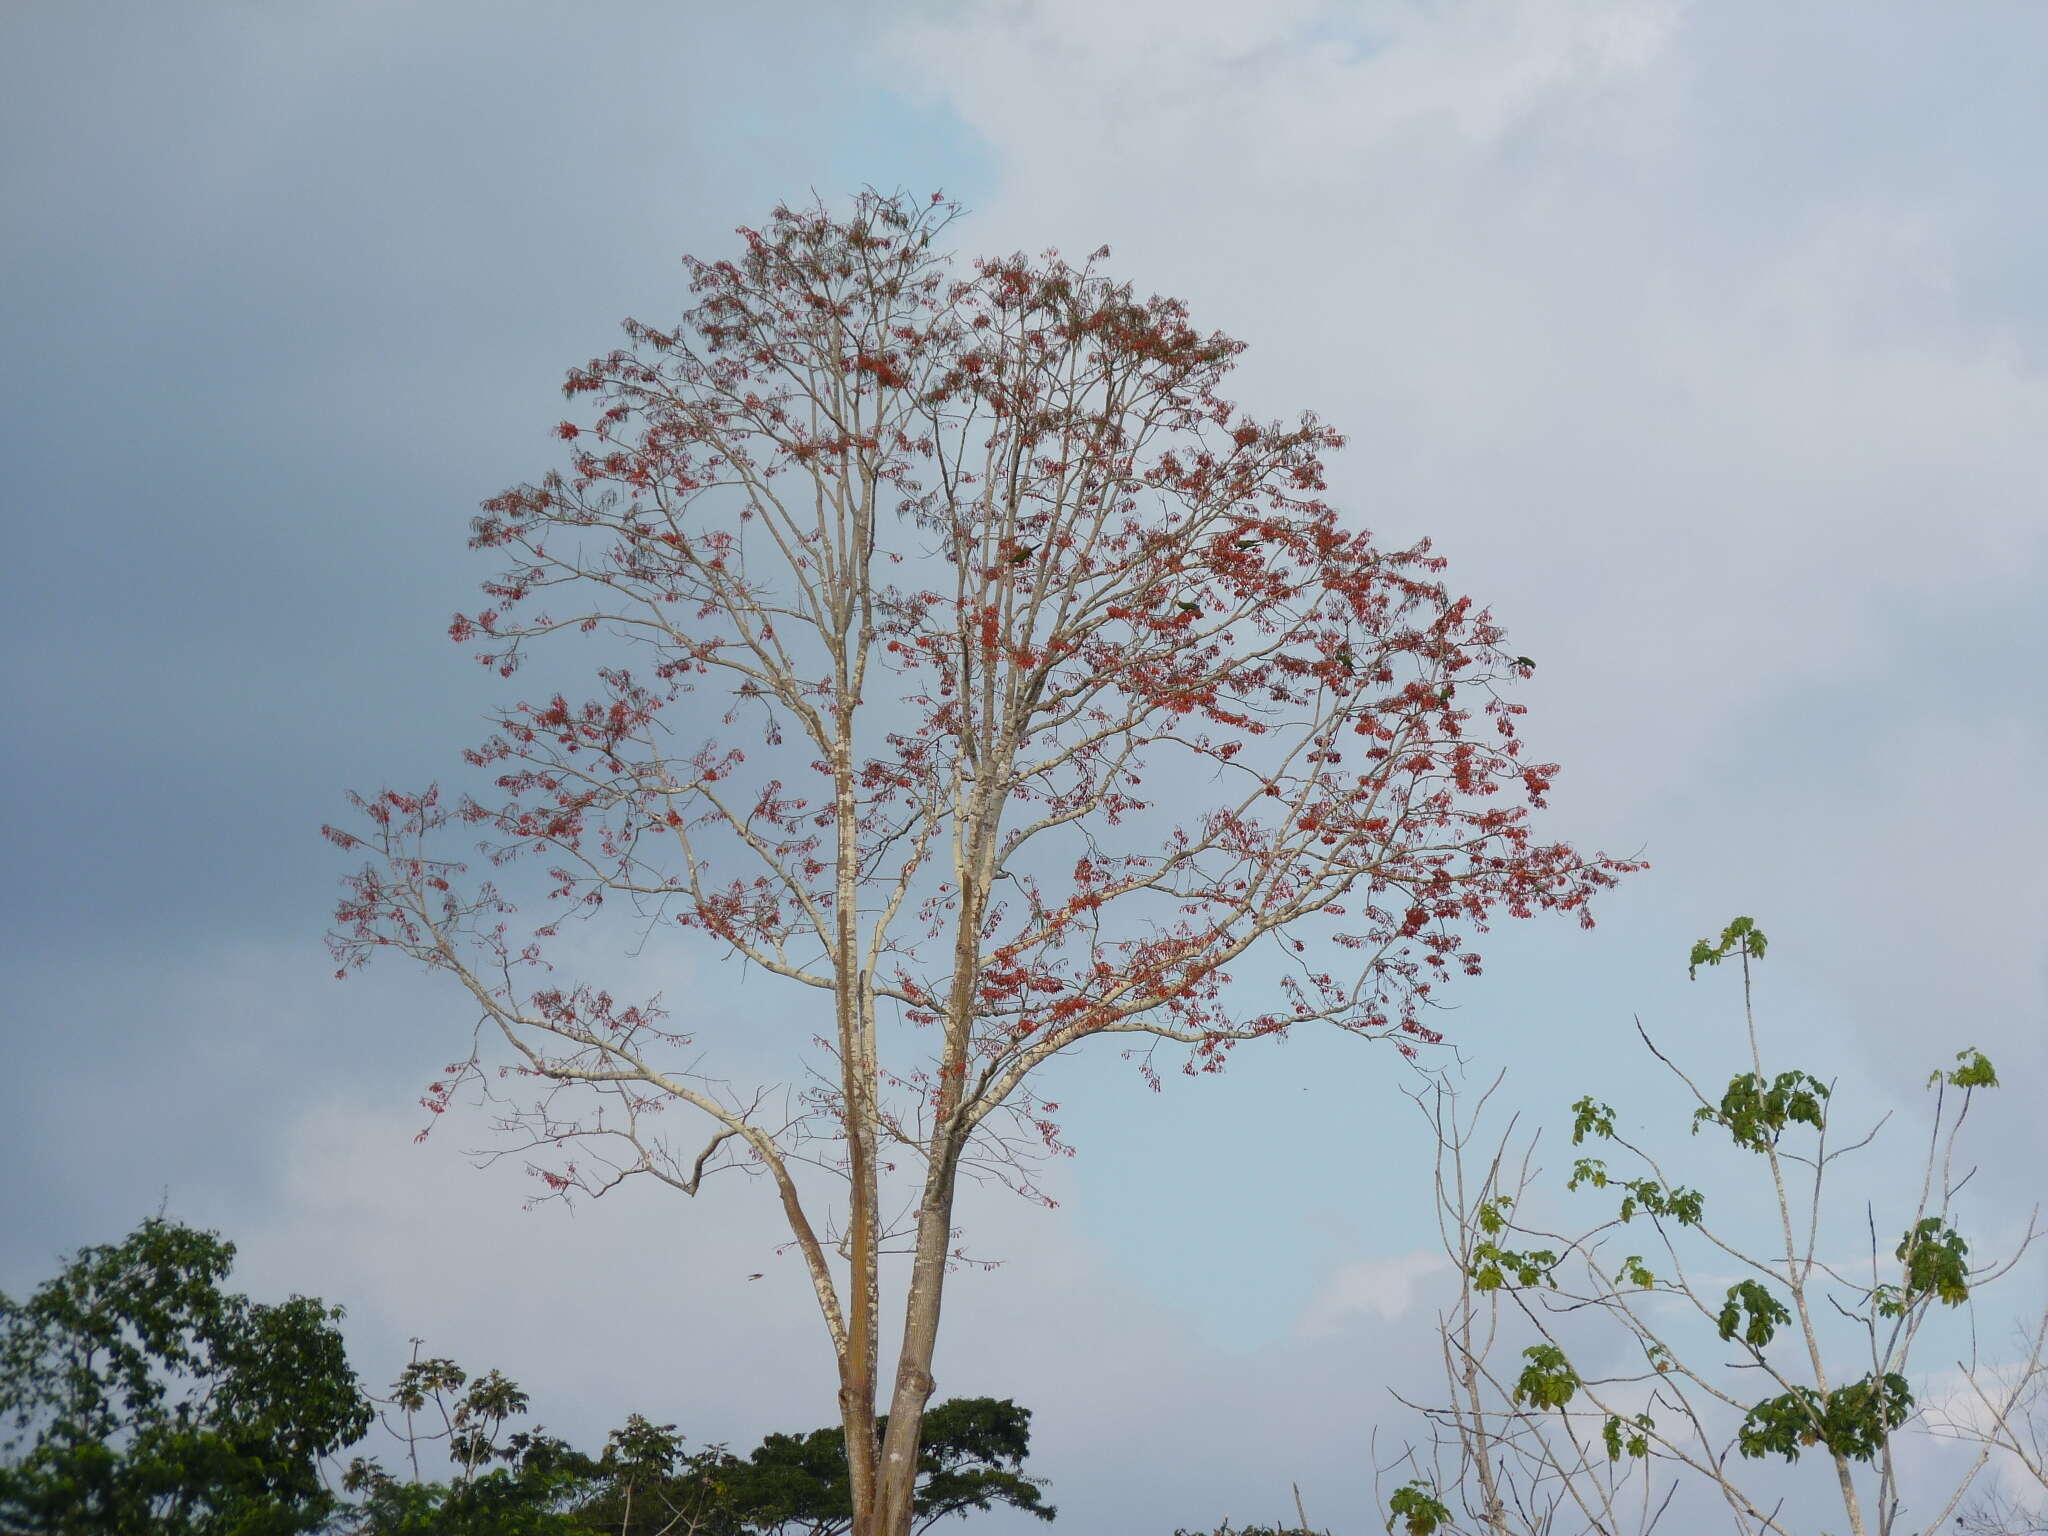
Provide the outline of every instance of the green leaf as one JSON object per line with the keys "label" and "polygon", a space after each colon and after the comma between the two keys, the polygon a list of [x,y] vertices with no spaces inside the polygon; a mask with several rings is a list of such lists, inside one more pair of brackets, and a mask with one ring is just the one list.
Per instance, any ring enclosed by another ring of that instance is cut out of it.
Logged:
{"label": "green leaf", "polygon": [[1542,1283],[1556,1289],[1556,1282],[1552,1273],[1558,1262],[1558,1255],[1549,1249],[1522,1251],[1504,1249],[1489,1241],[1474,1246],[1472,1264],[1467,1271],[1475,1290],[1489,1292],[1500,1289],[1512,1280],[1517,1287],[1526,1288]]}
{"label": "green leaf", "polygon": [[1574,1116],[1572,1143],[1577,1146],[1590,1134],[1612,1139],[1614,1133],[1614,1111],[1611,1106],[1599,1103],[1589,1097],[1583,1097],[1571,1106]]}
{"label": "green leaf", "polygon": [[1604,1188],[1609,1183],[1605,1160],[1583,1158],[1576,1161],[1567,1185],[1568,1191],[1575,1190],[1583,1183],[1596,1188]]}
{"label": "green leaf", "polygon": [[1972,1047],[1958,1052],[1956,1058],[1962,1065],[1945,1073],[1938,1071],[1930,1076],[1929,1085],[1945,1080],[1949,1085],[1966,1089],[1998,1086],[1999,1081],[1991,1062],[1982,1052]]}
{"label": "green leaf", "polygon": [[1402,1536],[1431,1536],[1447,1525],[1451,1517],[1450,1511],[1437,1495],[1433,1485],[1418,1479],[1395,1490],[1389,1501],[1390,1517],[1386,1523],[1386,1531],[1393,1532],[1397,1521],[1401,1522]]}
{"label": "green leaf", "polygon": [[1759,1350],[1770,1343],[1778,1327],[1788,1324],[1791,1319],[1790,1311],[1759,1283],[1753,1280],[1744,1280],[1729,1287],[1725,1303],[1718,1316],[1718,1329],[1721,1340],[1731,1341],[1740,1335],[1744,1342]]}
{"label": "green leaf", "polygon": [[1847,1459],[1869,1462],[1880,1453],[1891,1432],[1906,1422],[1913,1412],[1913,1398],[1906,1379],[1894,1372],[1880,1378],[1869,1377],[1824,1396],[1815,1389],[1804,1386],[1752,1406],[1738,1432],[1737,1445],[1742,1455],[1753,1460],[1773,1453],[1795,1463],[1803,1449],[1819,1445]]}
{"label": "green leaf", "polygon": [[1521,1373],[1511,1393],[1516,1404],[1541,1408],[1564,1408],[1577,1392],[1582,1383],[1561,1350],[1553,1344],[1546,1343],[1523,1349],[1523,1356],[1530,1362]]}
{"label": "green leaf", "polygon": [[1949,1306],[1959,1305],[1969,1297],[1967,1242],[1939,1217],[1927,1217],[1906,1232],[1894,1254],[1905,1266],[1904,1294],[1899,1310],[1928,1295]]}
{"label": "green leaf", "polygon": [[1697,1226],[1702,1219],[1704,1198],[1701,1192],[1680,1186],[1666,1186],[1654,1179],[1647,1177],[1621,1183],[1621,1187],[1626,1193],[1619,1208],[1619,1219],[1625,1223],[1631,1220],[1638,1209],[1654,1217],[1669,1217],[1682,1225]]}
{"label": "green leaf", "polygon": [[1696,942],[1692,948],[1689,965],[1689,979],[1695,979],[1701,965],[1714,966],[1733,955],[1762,959],[1769,945],[1766,937],[1749,917],[1737,917],[1725,927],[1718,943],[1703,939]]}
{"label": "green leaf", "polygon": [[1477,1211],[1477,1221],[1481,1230],[1489,1236],[1496,1236],[1508,1226],[1508,1212],[1513,1206],[1513,1198],[1503,1196],[1481,1203]]}
{"label": "green leaf", "polygon": [[1633,1459],[1647,1456],[1649,1448],[1647,1431],[1654,1428],[1654,1420],[1647,1414],[1639,1414],[1627,1421],[1613,1415],[1608,1416],[1601,1434],[1611,1462],[1618,1460],[1625,1454]]}
{"label": "green leaf", "polygon": [[1810,1074],[1796,1070],[1782,1073],[1769,1082],[1754,1072],[1733,1077],[1718,1107],[1695,1110],[1693,1132],[1710,1123],[1725,1127],[1736,1145],[1756,1152],[1773,1148],[1789,1125],[1804,1124],[1818,1132],[1825,1128],[1825,1105],[1832,1092],[1828,1086]]}

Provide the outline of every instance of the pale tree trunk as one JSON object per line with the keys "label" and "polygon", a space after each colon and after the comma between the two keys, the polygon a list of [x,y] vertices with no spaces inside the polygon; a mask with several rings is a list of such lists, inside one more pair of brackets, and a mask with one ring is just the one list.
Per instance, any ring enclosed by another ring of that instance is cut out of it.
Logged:
{"label": "pale tree trunk", "polygon": [[877,1363],[879,1341],[880,1175],[878,1139],[880,1078],[873,998],[861,957],[860,900],[862,885],[855,729],[869,649],[874,642],[870,570],[873,557],[876,477],[871,466],[864,466],[862,494],[839,507],[838,573],[829,602],[836,702],[831,762],[834,783],[836,840],[834,989],[850,1184],[848,1247],[851,1316],[847,1356],[841,1361],[839,1397],[856,1531],[861,1533],[881,1497],[877,1481],[881,1458],[876,1431]]}
{"label": "pale tree trunk", "polygon": [[[832,755],[837,829],[835,911],[835,1009],[849,1160],[850,1200],[848,1238],[850,1313],[847,1347],[840,1361],[839,1399],[857,1534],[865,1528],[861,1513],[876,1508],[879,1453],[875,1424],[879,1325],[878,1059],[873,1015],[860,962],[859,904],[860,864],[853,727],[859,691],[842,633],[839,638],[839,706]],[[865,561],[854,563],[860,585],[866,582]],[[865,527],[855,537],[865,546]]]}
{"label": "pale tree trunk", "polygon": [[873,1526],[856,1525],[855,1536],[911,1536],[923,1414],[936,1387],[932,1372],[946,1276],[959,1162],[974,1125],[972,1110],[988,1107],[966,1103],[966,1079],[981,955],[980,928],[994,857],[987,793],[977,782],[964,809],[965,832],[955,850],[960,899],[954,947],[954,962],[924,1188],[917,1213],[916,1239],[888,1425],[879,1461]]}
{"label": "pale tree trunk", "polygon": [[950,1146],[934,1149],[934,1161],[918,1223],[917,1240],[905,1314],[905,1325],[878,1474],[878,1506],[872,1531],[859,1536],[910,1536],[923,1415],[936,1386],[931,1370],[940,1318],[957,1169],[957,1151]]}

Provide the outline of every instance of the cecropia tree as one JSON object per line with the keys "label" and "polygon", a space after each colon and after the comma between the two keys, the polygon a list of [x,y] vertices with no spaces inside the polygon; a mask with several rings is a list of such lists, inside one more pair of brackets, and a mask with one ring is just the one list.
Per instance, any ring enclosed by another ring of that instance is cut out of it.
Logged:
{"label": "cecropia tree", "polygon": [[[496,776],[491,801],[389,791],[356,802],[367,821],[328,836],[370,859],[349,881],[333,945],[344,971],[391,947],[453,977],[538,1097],[503,1105],[534,1146],[586,1145],[583,1160],[535,1169],[553,1191],[599,1193],[638,1173],[692,1195],[714,1171],[744,1166],[772,1184],[832,1339],[859,1536],[908,1531],[960,1173],[990,1171],[1031,1195],[1030,1157],[1064,1149],[1031,1075],[1055,1056],[1111,1036],[1153,1084],[1159,1044],[1187,1046],[1186,1071],[1216,1071],[1234,1045],[1315,1023],[1413,1050],[1440,980],[1479,967],[1468,936],[1498,913],[1576,912],[1633,864],[1535,840],[1528,821],[1556,770],[1523,759],[1505,686],[1528,674],[1486,611],[1444,589],[1428,545],[1385,551],[1317,498],[1337,435],[1306,414],[1292,427],[1251,420],[1216,393],[1243,344],[1191,328],[1184,308],[1049,253],[950,270],[934,243],[957,207],[866,193],[846,216],[780,207],[734,261],[686,262],[698,301],[673,330],[628,321],[629,346],[569,373],[568,468],[485,502],[471,542],[510,561],[451,634],[508,677],[543,636],[588,635],[609,646],[592,696],[513,704],[467,760]],[[739,1093],[700,1070],[699,1022],[550,969],[560,923],[600,912],[629,920],[636,944],[666,931],[788,982],[818,1022],[788,1072],[817,1079],[800,1096]],[[439,850],[450,825],[476,828],[492,865],[538,860],[537,920]],[[883,1252],[911,1255],[893,1386],[877,1401]],[[485,1064],[474,1052],[428,1094],[437,1113]],[[668,1140],[679,1105],[702,1113],[702,1138]]]}

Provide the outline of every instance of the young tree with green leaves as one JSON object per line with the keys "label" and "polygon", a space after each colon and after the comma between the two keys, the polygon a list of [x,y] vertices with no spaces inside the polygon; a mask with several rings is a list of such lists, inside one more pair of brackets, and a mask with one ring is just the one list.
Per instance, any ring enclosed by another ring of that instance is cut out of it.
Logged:
{"label": "young tree with green leaves", "polygon": [[[1931,1530],[1952,1518],[1993,1448],[1983,1443],[1942,1486],[1909,1485],[1896,1437],[1925,1418],[1910,1363],[1931,1324],[2010,1270],[2036,1233],[2031,1221],[2014,1254],[1993,1263],[1978,1258],[1957,1225],[1956,1195],[1971,1173],[1958,1163],[1958,1139],[1974,1097],[1999,1083],[1990,1061],[1971,1048],[1931,1077],[1932,1111],[1920,1178],[1886,1214],[1845,1222],[1838,1165],[1872,1143],[1877,1127],[1846,1128],[1830,1082],[1807,1070],[1767,1071],[1753,1007],[1751,966],[1766,954],[1766,937],[1748,917],[1692,950],[1691,973],[1734,960],[1741,971],[1749,1059],[1719,1093],[1704,1093],[1649,1039],[1642,1039],[1686,1091],[1690,1134],[1719,1138],[1754,1171],[1754,1188],[1706,1191],[1624,1130],[1615,1108],[1588,1096],[1572,1106],[1570,1192],[1611,1202],[1611,1216],[1576,1236],[1546,1229],[1537,1216],[1533,1136],[1516,1153],[1512,1123],[1489,1155],[1474,1159],[1478,1124],[1500,1080],[1464,1115],[1448,1091],[1417,1097],[1439,1140],[1437,1187],[1443,1241],[1462,1283],[1440,1326],[1448,1399],[1420,1407],[1432,1427],[1432,1443],[1397,1462],[1408,1474],[1390,1498],[1388,1528],[1416,1536],[1459,1533],[1648,1533],[1675,1499],[1721,1501],[1734,1532],[1803,1536],[1810,1511],[1786,1512],[1787,1471],[1817,1466],[1849,1532],[1864,1536]],[[2043,1370],[2039,1339],[2017,1376],[1970,1375],[1997,1416],[2007,1415]],[[1838,1246],[1861,1228],[1869,1252],[1852,1264]],[[1617,1352],[1635,1363],[1598,1374]]]}
{"label": "young tree with green leaves", "polygon": [[337,1505],[321,1473],[321,1459],[358,1440],[373,1420],[335,1325],[343,1312],[306,1296],[267,1306],[223,1289],[236,1251],[231,1243],[158,1216],[146,1221],[120,1244],[83,1248],[24,1302],[0,1299],[0,1530],[56,1536],[290,1536],[322,1529]]}

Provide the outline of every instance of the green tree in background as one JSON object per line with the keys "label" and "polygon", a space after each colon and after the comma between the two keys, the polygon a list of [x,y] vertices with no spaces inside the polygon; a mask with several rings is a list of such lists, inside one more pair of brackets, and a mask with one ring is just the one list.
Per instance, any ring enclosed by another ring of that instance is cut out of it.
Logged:
{"label": "green tree in background", "polygon": [[[507,1421],[526,1412],[529,1397],[496,1369],[473,1379],[455,1361],[442,1357],[420,1360],[416,1352],[382,1404],[400,1415],[400,1424],[385,1423],[405,1443],[411,1481],[391,1477],[374,1459],[356,1457],[345,1474],[344,1488],[365,1498],[341,1516],[335,1528],[348,1536],[570,1536],[588,1529],[567,1511],[603,1477],[599,1464],[540,1428],[506,1435]],[[445,1482],[420,1480],[419,1446],[442,1440],[455,1474]],[[441,1428],[420,1428],[422,1417]]]}
{"label": "green tree in background", "polygon": [[[405,1445],[411,1480],[394,1477],[373,1460],[356,1458],[344,1486],[367,1497],[340,1517],[334,1529],[349,1536],[573,1536],[598,1530],[616,1536],[840,1536],[852,1527],[852,1496],[841,1429],[837,1425],[805,1434],[773,1433],[744,1460],[718,1444],[687,1454],[674,1424],[656,1425],[636,1413],[609,1436],[601,1457],[586,1456],[539,1428],[507,1434],[508,1424],[530,1406],[527,1395],[495,1369],[473,1379],[455,1360],[415,1356],[382,1402],[389,1430]],[[1020,1473],[1029,1451],[1030,1411],[1004,1399],[951,1399],[926,1413],[915,1505],[919,1531],[945,1517],[1006,1504],[1051,1521],[1055,1511],[1041,1502],[1040,1483]],[[419,1450],[442,1442],[454,1474],[445,1481],[422,1481]]]}
{"label": "green tree in background", "polygon": [[[2014,1533],[2045,1528],[2000,1495],[1980,1509],[1963,1504],[1996,1451],[2030,1473],[2027,1408],[2048,1381],[2048,1319],[2021,1335],[2017,1359],[1978,1359],[1969,1311],[1984,1287],[2010,1274],[2039,1231],[2038,1212],[2019,1223],[2004,1256],[1989,1257],[1958,1197],[1975,1173],[1959,1140],[1975,1097],[2000,1086],[1991,1061],[1971,1047],[1933,1065],[1917,1163],[1845,1186],[1848,1162],[1870,1146],[1891,1115],[1855,1119],[1828,1075],[1767,1064],[1751,986],[1768,941],[1752,919],[1740,916],[1690,950],[1689,975],[1726,964],[1742,976],[1742,1027],[1731,1077],[1696,1082],[1640,1029],[1642,1040],[1683,1090],[1666,1150],[1635,1128],[1636,1114],[1586,1096],[1571,1105],[1568,1191],[1595,1206],[1594,1225],[1554,1218],[1538,1181],[1534,1142],[1513,1125],[1486,1143],[1476,1128],[1500,1080],[1464,1105],[1446,1087],[1418,1100],[1439,1142],[1436,1179],[1442,1238],[1460,1284],[1438,1323],[1447,1391],[1419,1408],[1431,1440],[1399,1458],[1386,1526],[1404,1536],[1650,1536],[1671,1509],[1711,1509],[1741,1536],[1806,1536],[1825,1528],[1856,1536],[1904,1536],[1951,1527]],[[1931,1456],[1935,1440],[1959,1442],[1957,1455]]]}
{"label": "green tree in background", "polygon": [[146,1221],[120,1245],[84,1248],[23,1304],[0,1295],[0,1525],[10,1532],[100,1536],[283,1536],[321,1528],[338,1504],[320,1476],[319,1459],[361,1438],[373,1419],[334,1325],[343,1312],[302,1296],[271,1307],[222,1290],[236,1250],[220,1238],[158,1217]]}
{"label": "green tree in background", "polygon": [[[7,1536],[407,1536],[844,1536],[854,1517],[842,1427],[770,1435],[744,1460],[718,1445],[685,1455],[675,1429],[632,1414],[594,1459],[538,1426],[511,1432],[530,1400],[496,1369],[473,1378],[452,1359],[413,1357],[385,1399],[366,1396],[348,1364],[335,1309],[303,1296],[269,1307],[223,1289],[236,1250],[221,1238],[157,1216],[117,1245],[83,1249],[23,1304],[0,1297],[0,1531]],[[916,1528],[1004,1503],[1050,1522],[1055,1512],[1021,1468],[1029,1452],[1030,1411],[1007,1400],[972,1398],[948,1400],[926,1412],[915,1489]],[[334,1492],[320,1463],[365,1439],[380,1403],[407,1462],[408,1478],[357,1455]],[[419,1449],[440,1443],[452,1470],[440,1481],[422,1477]]]}
{"label": "green tree in background", "polygon": [[[604,1464],[616,1468],[612,1486],[578,1513],[593,1528],[623,1536],[654,1536],[661,1532],[740,1533],[840,1536],[852,1529],[855,1512],[842,1428],[836,1425],[802,1434],[772,1433],[743,1461],[719,1447],[684,1458],[672,1425],[656,1428],[639,1421],[614,1436]],[[921,1532],[942,1519],[1005,1504],[1051,1522],[1057,1511],[1042,1502],[1041,1481],[1022,1476],[1021,1465],[1028,1454],[1030,1410],[1007,1400],[968,1398],[946,1400],[924,1414],[913,1506],[915,1529]],[[886,1416],[876,1431],[886,1436]]]}

